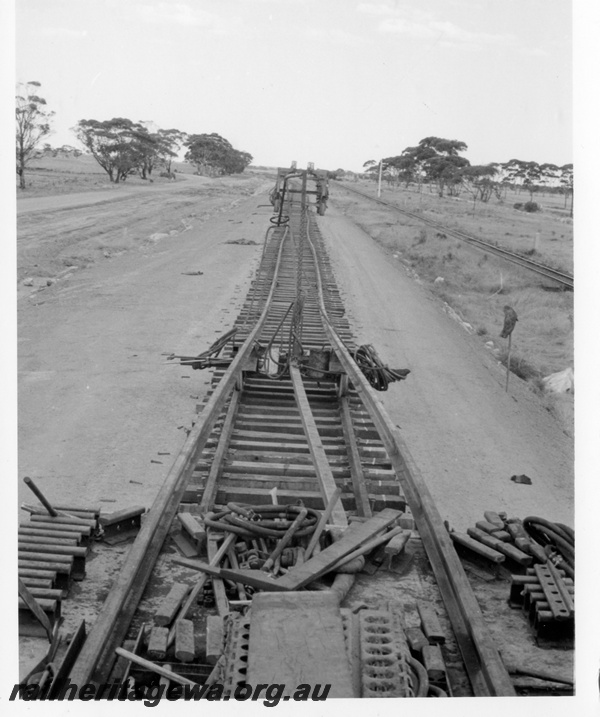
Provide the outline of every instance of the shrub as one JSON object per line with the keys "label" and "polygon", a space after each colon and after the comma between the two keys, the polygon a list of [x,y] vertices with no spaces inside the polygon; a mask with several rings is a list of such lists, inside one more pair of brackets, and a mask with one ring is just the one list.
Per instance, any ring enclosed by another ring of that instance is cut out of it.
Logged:
{"label": "shrub", "polygon": [[525,202],[527,203],[514,203],[513,208],[517,210],[521,210],[530,213],[532,213],[540,211],[540,206],[536,202],[530,201]]}
{"label": "shrub", "polygon": [[[518,355],[519,354],[511,353],[510,367],[511,373],[526,381],[540,379],[542,374],[538,369],[537,369],[523,357]],[[508,357],[508,352],[505,348],[498,357],[503,366],[507,367]]]}
{"label": "shrub", "polygon": [[424,244],[427,240],[427,231],[423,228],[419,231],[419,235],[417,239],[416,237],[415,244]]}

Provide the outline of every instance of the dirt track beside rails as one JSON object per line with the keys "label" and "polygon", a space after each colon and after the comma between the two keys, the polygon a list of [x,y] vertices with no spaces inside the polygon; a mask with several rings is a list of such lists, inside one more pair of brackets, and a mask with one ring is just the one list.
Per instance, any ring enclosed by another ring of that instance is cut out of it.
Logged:
{"label": "dirt track beside rails", "polygon": [[[164,352],[199,352],[230,327],[260,255],[260,247],[225,243],[239,238],[261,242],[269,221],[265,193],[251,195],[265,181],[258,178],[243,185],[245,196],[240,197],[238,184],[209,187],[190,197],[189,182],[180,182],[183,204],[176,203],[177,189],[155,193],[154,216],[147,217],[147,191],[136,200],[103,203],[67,212],[62,195],[55,211],[45,206],[43,224],[28,224],[26,261],[29,270],[37,253],[51,264],[54,259],[46,239],[69,219],[69,236],[77,237],[77,221],[85,222],[86,234],[69,246],[69,253],[81,254],[116,216],[121,224],[113,230],[134,235],[143,221],[145,234],[164,233],[159,241],[140,240],[68,273],[49,287],[42,278],[31,287],[19,286],[20,476],[32,475],[53,499],[111,500],[103,505],[107,511],[134,504],[149,505],[172,462],[209,378],[205,374],[165,364]],[[531,513],[573,524],[572,442],[535,396],[513,375],[508,394],[504,392],[504,374],[479,340],[463,331],[396,261],[336,209],[334,200],[326,216],[319,219],[359,342],[372,343],[390,366],[411,368],[411,376],[380,395],[430,484],[443,517],[462,530],[479,518],[484,509],[503,510],[522,517]],[[183,205],[191,228],[171,236],[163,235],[180,224]],[[511,483],[510,476],[524,473],[532,479],[532,486]],[[56,240],[56,253],[64,251]]]}
{"label": "dirt track beside rails", "polygon": [[[46,277],[35,277],[33,287],[19,286],[19,379],[20,477],[30,474],[55,501],[100,502],[106,512],[136,504],[149,506],[172,464],[210,377],[166,363],[165,353],[198,353],[208,347],[231,321],[246,292],[261,246],[226,244],[241,238],[262,243],[266,210],[256,209],[263,196],[245,197],[224,188],[217,199],[200,192],[195,201],[186,194],[186,212],[189,230],[167,235],[175,226],[181,230],[181,206],[171,206],[173,192],[155,194],[154,216],[148,217],[148,193],[136,198],[66,210],[61,196],[55,212],[44,210],[45,220],[34,232],[27,224],[27,251],[23,255],[31,275],[31,265],[44,263],[46,273],[59,265],[61,254],[77,255],[79,266],[46,287]],[[89,247],[118,218],[122,225],[112,231],[134,235],[145,223],[145,235],[108,258]],[[82,237],[65,248],[62,240],[67,234]],[[27,489],[19,485],[19,498],[30,501]],[[47,236],[55,232],[58,239],[48,248]],[[148,240],[153,233],[163,234],[161,240]],[[256,180],[250,186],[253,192],[263,180]]]}
{"label": "dirt track beside rails", "polygon": [[[210,380],[209,375],[167,363],[165,353],[200,353],[233,324],[258,263],[270,211],[266,206],[268,183],[260,176],[241,181],[182,182],[159,191],[101,192],[85,197],[73,195],[72,209],[66,196],[52,198],[29,199],[21,205],[18,255],[19,445],[19,502],[34,502],[21,478],[28,474],[55,503],[100,503],[104,513],[135,505],[150,507],[179,450]],[[440,305],[404,268],[339,211],[333,201],[325,217],[318,218],[358,343],[372,343],[389,366],[412,369],[408,378],[379,396],[402,433],[437,502],[441,516],[461,531],[482,517],[483,510],[505,510],[516,517],[532,514],[573,524],[572,443],[535,395],[513,376],[509,394],[504,393],[504,375],[484,346],[444,313]],[[86,621],[92,620],[116,573],[126,546],[115,547],[110,564],[90,559],[88,576],[83,584]],[[516,485],[509,480],[514,473],[530,475],[533,485]],[[243,239],[257,245],[228,244]],[[33,277],[33,284],[26,287],[22,277]]]}

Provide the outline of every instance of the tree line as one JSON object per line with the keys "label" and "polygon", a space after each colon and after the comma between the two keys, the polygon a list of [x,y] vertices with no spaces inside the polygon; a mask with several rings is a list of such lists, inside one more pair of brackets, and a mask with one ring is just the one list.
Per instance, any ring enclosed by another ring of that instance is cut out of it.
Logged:
{"label": "tree line", "polygon": [[[415,146],[407,147],[398,155],[381,159],[381,174],[389,183],[410,185],[415,183],[420,191],[425,184],[442,198],[445,193],[454,197],[466,190],[472,197],[475,204],[476,200],[487,202],[494,195],[501,199],[503,190],[508,186],[521,186],[529,192],[532,199],[535,192],[554,187],[567,195],[573,195],[573,164],[566,164],[561,167],[548,163],[541,164],[515,159],[505,163],[492,163],[485,165],[471,165],[468,159],[462,155],[468,148],[465,142],[430,136],[423,139]],[[370,159],[362,165],[368,174],[377,177],[380,170],[380,163]]]}
{"label": "tree line", "polygon": [[[166,176],[173,177],[172,162],[185,149],[184,160],[196,167],[196,173],[211,176],[221,176],[243,172],[253,159],[249,153],[235,149],[230,142],[216,133],[191,134],[175,129],[152,131],[152,123],[136,122],[126,118],[114,118],[109,120],[81,119],[72,130],[76,137],[107,174],[111,182],[118,183],[136,173],[143,179],[150,179],[154,170],[159,169]],[[40,82],[19,83],[16,98],[16,167],[21,189],[25,189],[25,170],[29,161],[39,155],[37,149],[43,138],[51,133],[50,122],[55,113],[47,111],[45,99],[38,94]]]}

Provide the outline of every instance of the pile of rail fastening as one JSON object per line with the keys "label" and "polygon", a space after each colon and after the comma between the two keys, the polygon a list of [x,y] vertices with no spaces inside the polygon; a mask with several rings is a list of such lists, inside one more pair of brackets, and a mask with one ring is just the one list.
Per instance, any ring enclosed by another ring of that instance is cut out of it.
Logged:
{"label": "pile of rail fastening", "polygon": [[[324,174],[292,168],[280,171],[271,197],[276,213],[267,232],[257,276],[234,327],[201,354],[169,357],[174,365],[213,370],[211,389],[154,503],[139,523],[139,510],[125,514],[138,535],[90,632],[82,623],[68,646],[59,644],[60,615],[47,601],[36,605],[35,568],[24,566],[21,611],[42,621],[52,642],[48,655],[27,677],[32,686],[44,685],[44,695],[57,696],[67,675],[75,684],[120,685],[133,700],[160,686],[176,695],[198,689],[206,699],[323,699],[337,697],[423,697],[516,695],[517,677],[529,679],[529,692],[568,693],[574,684],[569,673],[543,665],[542,642],[563,650],[572,647],[574,612],[574,533],[569,527],[531,516],[521,521],[491,511],[465,535],[452,531],[444,523],[398,429],[389,419],[375,393],[410,375],[408,369],[389,369],[371,345],[355,346],[309,199],[314,194],[318,214],[324,214],[329,194]],[[521,610],[523,637],[540,656],[538,664],[505,664],[462,563],[506,591],[503,602]],[[78,547],[91,526],[73,527],[79,518],[69,507],[43,516],[45,534],[36,532],[36,555],[61,553],[39,545],[57,538],[56,526],[66,526]],[[93,550],[111,550],[100,541]]]}

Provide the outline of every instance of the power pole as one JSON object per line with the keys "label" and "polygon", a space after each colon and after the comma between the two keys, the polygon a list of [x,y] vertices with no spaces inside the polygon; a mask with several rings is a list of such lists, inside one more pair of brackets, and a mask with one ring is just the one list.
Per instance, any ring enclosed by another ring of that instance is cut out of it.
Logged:
{"label": "power pole", "polygon": [[378,199],[381,195],[381,191],[382,173],[382,162],[383,160],[381,158],[379,165],[378,185],[378,189],[377,193]]}

